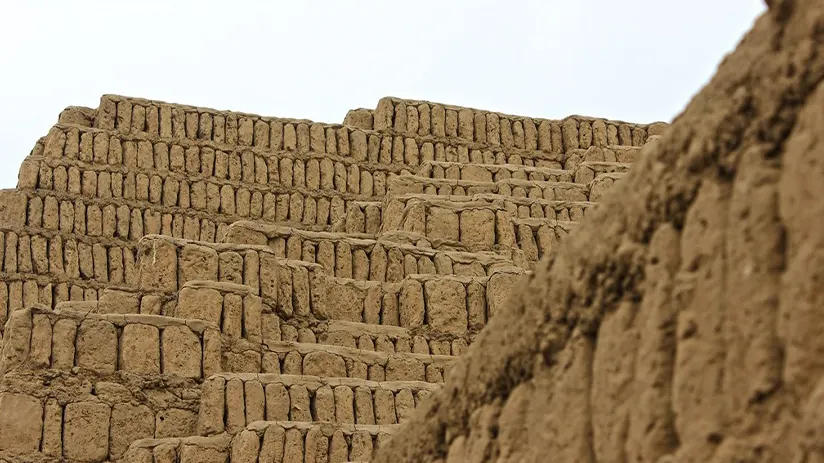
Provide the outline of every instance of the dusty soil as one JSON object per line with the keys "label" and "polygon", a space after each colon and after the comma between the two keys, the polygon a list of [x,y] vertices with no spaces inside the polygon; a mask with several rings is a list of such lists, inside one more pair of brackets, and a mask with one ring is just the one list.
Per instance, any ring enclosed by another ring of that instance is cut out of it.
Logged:
{"label": "dusty soil", "polygon": [[697,95],[663,138],[649,145],[631,173],[554,255],[544,261],[509,304],[509,310],[497,316],[458,363],[442,392],[378,453],[377,462],[815,462],[824,461],[824,254],[824,161],[824,0],[771,0],[769,12],[759,19],[734,53],[723,62],[712,81]]}

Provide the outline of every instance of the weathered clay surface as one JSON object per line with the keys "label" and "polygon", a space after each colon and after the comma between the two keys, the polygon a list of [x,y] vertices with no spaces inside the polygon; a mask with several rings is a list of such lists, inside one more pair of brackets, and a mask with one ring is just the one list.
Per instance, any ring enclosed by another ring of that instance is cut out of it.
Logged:
{"label": "weathered clay surface", "polygon": [[767,1],[770,8],[663,137],[645,147],[637,164],[526,281],[453,367],[443,389],[378,452],[377,462],[810,462],[823,460],[822,433],[822,291],[820,286],[824,240],[821,194],[824,178],[821,133],[824,128],[824,57],[821,53],[824,3],[816,0]]}
{"label": "weathered clay surface", "polygon": [[[370,460],[432,396],[485,326],[511,311],[508,294],[542,259],[555,254],[612,192],[668,124],[637,124],[575,116],[553,121],[390,97],[380,99],[376,109],[350,111],[342,125],[260,116],[104,94],[97,109],[68,107],[21,165],[17,189],[0,192],[0,463],[69,462],[179,463],[338,462]],[[418,448],[426,455],[443,455],[439,441],[429,440]],[[474,415],[473,422],[492,423],[493,415]],[[468,413],[472,399],[455,412]],[[505,394],[501,384],[488,392]]]}

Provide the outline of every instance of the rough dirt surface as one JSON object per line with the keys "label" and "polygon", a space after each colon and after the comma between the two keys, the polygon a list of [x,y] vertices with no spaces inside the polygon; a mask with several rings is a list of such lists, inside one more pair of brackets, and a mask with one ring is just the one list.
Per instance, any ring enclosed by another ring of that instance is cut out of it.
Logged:
{"label": "rough dirt surface", "polygon": [[442,391],[379,452],[375,462],[815,462],[824,461],[824,289],[824,85],[824,0],[774,0],[733,54],[726,58],[709,84],[697,95],[663,138],[649,145],[632,172],[552,257],[545,259],[505,312],[496,317],[458,363]]}

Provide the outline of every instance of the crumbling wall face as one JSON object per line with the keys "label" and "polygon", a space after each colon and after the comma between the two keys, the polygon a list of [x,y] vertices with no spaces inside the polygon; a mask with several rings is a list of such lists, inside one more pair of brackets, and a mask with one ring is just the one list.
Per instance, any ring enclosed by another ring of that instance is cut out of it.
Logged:
{"label": "crumbling wall face", "polygon": [[[550,258],[641,158],[643,147],[659,138],[667,124],[636,124],[575,116],[557,122],[387,96],[372,110],[353,110],[342,125],[257,116],[104,94],[97,109],[68,107],[21,165],[17,189],[0,192],[0,463],[166,463],[345,462],[370,460],[440,390],[455,363],[484,328],[511,310],[506,299],[543,258]],[[472,417],[491,436],[498,411],[493,405]],[[454,440],[481,452],[472,435]],[[512,362],[516,374],[529,371]]]}
{"label": "crumbling wall face", "polygon": [[824,61],[820,28],[824,15],[822,1],[775,1],[704,90],[700,92],[661,139],[646,146],[633,170],[538,269],[456,363],[443,388],[372,461],[445,462],[645,462],[820,461],[824,456],[821,433],[822,367],[821,255],[824,248],[822,132],[824,128]]}

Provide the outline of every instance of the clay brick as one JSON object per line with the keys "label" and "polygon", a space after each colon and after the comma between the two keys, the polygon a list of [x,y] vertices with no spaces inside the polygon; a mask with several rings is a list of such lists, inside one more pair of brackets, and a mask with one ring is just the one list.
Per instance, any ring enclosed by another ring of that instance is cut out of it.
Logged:
{"label": "clay brick", "polygon": [[355,390],[354,394],[355,412],[355,420],[357,424],[366,424],[368,425],[375,424],[375,415],[373,402],[372,391],[368,388],[359,386]]}
{"label": "clay brick", "polygon": [[492,210],[478,209],[464,210],[460,216],[460,242],[469,246],[476,246],[485,249],[491,249],[495,242],[495,214]]}
{"label": "clay brick", "polygon": [[505,117],[499,117],[499,126],[501,142],[501,146],[505,148],[510,149],[515,146],[514,135],[512,129],[512,121]]}
{"label": "clay brick", "polygon": [[231,145],[238,144],[238,120],[236,114],[230,114],[226,116],[225,129],[225,143]]}
{"label": "clay brick", "polygon": [[225,382],[225,421],[226,431],[233,434],[240,432],[244,427],[246,423],[245,418],[244,393],[244,388],[243,383],[240,379],[232,378]]}
{"label": "clay brick", "polygon": [[474,281],[467,286],[467,289],[468,323],[470,328],[479,328],[485,325],[486,321],[486,309],[487,305],[486,298],[486,288],[478,282]]}
{"label": "clay brick", "polygon": [[127,133],[131,128],[132,106],[131,102],[127,101],[117,101],[117,113],[115,122],[115,126],[120,132]]}
{"label": "clay brick", "polygon": [[346,377],[346,368],[344,360],[337,355],[323,351],[314,351],[309,353],[304,357],[302,369],[304,375],[309,375],[331,377]]}
{"label": "clay brick", "polygon": [[63,438],[62,434],[63,418],[63,407],[54,399],[47,399],[45,405],[43,417],[43,429],[41,451],[46,455],[53,457],[59,457],[62,453],[62,444]]}
{"label": "clay brick", "polygon": [[109,451],[109,457],[112,459],[119,459],[125,452],[131,443],[136,440],[154,437],[155,431],[155,420],[152,411],[145,405],[136,405],[125,403],[114,404],[111,413],[111,424],[109,432],[111,439]]}
{"label": "clay brick", "polygon": [[418,359],[410,358],[390,357],[386,364],[386,381],[426,381],[425,366]]}
{"label": "clay brick", "polygon": [[309,393],[307,389],[304,385],[299,384],[297,385],[292,385],[289,389],[290,410],[289,412],[291,421],[305,421],[310,422],[312,421],[310,401]]}
{"label": "clay brick", "polygon": [[265,462],[283,462],[284,451],[286,432],[281,426],[269,426],[264,433],[263,437],[258,461]]}
{"label": "clay brick", "polygon": [[160,130],[160,126],[159,113],[158,106],[150,105],[145,108],[145,132],[151,136],[155,137],[159,136]]}
{"label": "clay brick", "polygon": [[281,384],[277,383],[267,384],[265,391],[266,408],[265,412],[266,420],[271,421],[288,421],[290,408],[289,393],[287,389]]}
{"label": "clay brick", "polygon": [[187,328],[179,326],[172,326],[164,329],[162,333],[161,341],[162,345],[162,362],[164,374],[176,375],[184,377],[196,378],[201,377],[201,359],[204,355],[201,348],[201,343],[197,335]]}
{"label": "clay brick", "polygon": [[329,439],[325,436],[320,428],[316,427],[312,427],[307,431],[305,443],[305,462],[310,463],[324,463],[328,461],[328,457]]}
{"label": "clay brick", "polygon": [[398,422],[401,423],[405,422],[414,412],[415,406],[414,397],[410,389],[403,389],[394,394],[394,404]]}
{"label": "clay brick", "polygon": [[378,389],[374,391],[374,404],[376,424],[382,425],[397,424],[397,418],[394,400],[394,395],[391,391],[383,389]]}
{"label": "clay brick", "polygon": [[373,455],[373,442],[372,437],[367,431],[356,431],[352,436],[351,448],[349,457],[351,461],[369,461]]}
{"label": "clay brick", "polygon": [[160,374],[160,347],[159,330],[154,326],[135,324],[131,324],[124,327],[121,337],[120,354],[119,365],[121,370],[128,372],[140,374]]}
{"label": "clay brick", "polygon": [[70,369],[74,366],[75,358],[75,340],[77,332],[77,325],[73,320],[59,319],[53,327],[52,348],[52,363],[51,361],[52,368],[64,370]]}
{"label": "clay brick", "polygon": [[4,392],[0,396],[0,420],[0,448],[13,454],[26,454],[39,452],[43,425],[43,404],[37,398],[27,395]]}
{"label": "clay brick", "polygon": [[232,440],[231,461],[239,463],[256,463],[260,449],[260,440],[258,436],[254,431],[249,430],[245,430],[240,433]]}
{"label": "clay brick", "polygon": [[[180,453],[180,463],[225,463],[229,457],[228,452],[222,449],[218,448],[202,447],[198,445],[190,445],[184,444]],[[150,455],[148,459],[152,459]],[[149,463],[149,461],[144,462]]]}
{"label": "clay brick", "polygon": [[63,456],[68,459],[76,461],[103,461],[109,455],[109,422],[111,414],[111,409],[107,404],[92,402],[78,402],[69,404],[65,407],[63,443]]}
{"label": "clay brick", "polygon": [[431,115],[431,131],[432,135],[439,137],[443,137],[447,135],[446,132],[446,112],[443,106],[437,104],[432,106]]}
{"label": "clay brick", "polygon": [[159,127],[160,137],[165,138],[171,138],[173,135],[173,126],[175,125],[173,121],[173,115],[172,108],[167,105],[161,105],[159,109]]}
{"label": "clay brick", "polygon": [[218,280],[228,282],[239,284],[243,284],[243,259],[241,255],[235,252],[223,252],[219,254],[219,259]]}
{"label": "clay brick", "polygon": [[221,327],[221,331],[227,338],[240,338],[242,334],[242,326],[243,300],[238,294],[225,294],[223,302],[223,314]]}
{"label": "clay brick", "polygon": [[201,435],[211,435],[223,432],[224,428],[224,400],[225,395],[224,390],[226,382],[223,378],[218,377],[216,378],[211,378],[204,382],[202,388],[198,420],[197,425],[197,432]]}
{"label": "clay brick", "polygon": [[304,439],[300,430],[295,428],[286,430],[283,458],[283,462],[298,462],[303,461],[304,455]]}
{"label": "clay brick", "polygon": [[185,121],[183,129],[185,133],[185,137],[191,139],[197,139],[198,135],[198,130],[200,125],[199,118],[199,114],[193,111],[185,112]]}
{"label": "clay brick", "polygon": [[462,283],[452,280],[428,280],[424,286],[426,295],[427,313],[427,322],[435,331],[453,334],[463,334],[467,328],[466,291]]}
{"label": "clay brick", "polygon": [[140,273],[140,288],[152,291],[164,291],[171,292],[177,290],[178,286],[178,265],[177,250],[174,244],[164,240],[158,239],[142,242],[140,260],[141,264]]}
{"label": "clay brick", "polygon": [[388,98],[381,98],[378,103],[376,111],[374,113],[374,119],[373,126],[374,130],[384,130],[392,128],[393,124],[393,118],[395,111],[393,102]]}
{"label": "clay brick", "polygon": [[171,443],[162,443],[156,446],[152,450],[151,455],[145,454],[147,459],[153,457],[153,461],[156,463],[177,463],[177,458],[178,446]]}
{"label": "clay brick", "polygon": [[400,326],[411,328],[419,327],[424,323],[425,313],[425,309],[423,287],[419,281],[415,280],[404,280],[401,286],[398,306],[399,314]]}
{"label": "clay brick", "polygon": [[42,368],[47,368],[50,364],[52,341],[52,326],[50,320],[44,315],[35,315],[33,318],[33,323],[31,339],[30,355],[29,359],[32,364]]}
{"label": "clay brick", "polygon": [[117,332],[114,325],[108,322],[100,320],[86,320],[78,327],[76,346],[76,361],[78,367],[91,370],[101,374],[111,374],[115,372],[117,365],[117,359],[118,345]]}
{"label": "clay brick", "polygon": [[358,322],[362,321],[362,316],[365,296],[362,290],[353,285],[337,284],[330,284],[324,292],[324,311],[330,319]]}
{"label": "clay brick", "polygon": [[510,298],[510,293],[515,286],[521,275],[506,273],[500,273],[492,276],[487,284],[487,290],[486,295],[488,307],[488,313],[490,318],[505,307],[506,301]]}
{"label": "clay brick", "polygon": [[438,207],[431,207],[428,212],[428,216],[426,220],[426,236],[431,239],[435,239],[451,241],[459,241],[459,223],[458,216],[454,211]]}
{"label": "clay brick", "polygon": [[189,410],[174,408],[171,408],[160,411],[155,418],[155,434],[156,438],[187,437],[193,435],[196,428],[196,414]]}
{"label": "clay brick", "polygon": [[220,357],[221,347],[220,331],[209,329],[203,333],[203,375],[207,377],[221,371]]}

